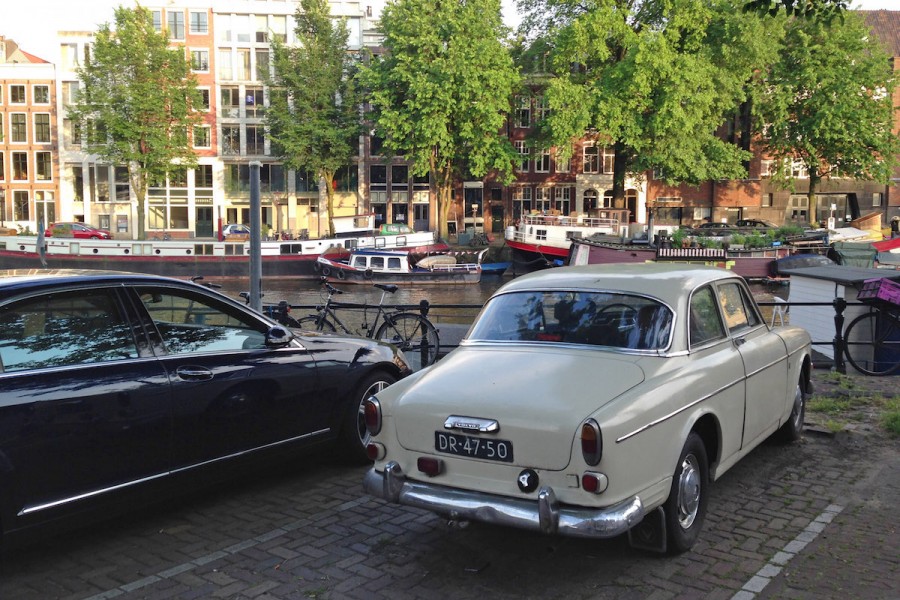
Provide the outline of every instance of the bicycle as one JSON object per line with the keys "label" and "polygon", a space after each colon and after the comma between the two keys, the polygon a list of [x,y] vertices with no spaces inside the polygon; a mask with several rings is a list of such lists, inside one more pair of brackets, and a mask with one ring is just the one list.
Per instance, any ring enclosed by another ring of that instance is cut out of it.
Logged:
{"label": "bicycle", "polygon": [[844,349],[847,360],[858,372],[868,375],[879,376],[891,375],[900,369],[900,285],[886,279],[866,280],[858,296],[860,301],[870,306],[869,311],[858,316],[847,325],[844,334]]}
{"label": "bicycle", "polygon": [[359,307],[341,306],[334,301],[334,296],[344,293],[333,287],[324,277],[319,280],[328,293],[324,305],[317,307],[316,314],[299,319],[300,327],[320,331],[337,332],[338,328],[343,332],[350,335],[361,333],[366,337],[391,343],[404,352],[413,370],[418,370],[432,364],[436,361],[439,349],[439,337],[437,328],[427,319],[429,304],[427,300],[421,300],[419,309],[420,314],[397,308],[384,308],[384,300],[388,293],[393,294],[399,289],[397,285],[381,284],[373,285],[383,291],[373,319],[369,324],[369,306],[362,306],[363,321],[358,332],[353,331],[337,316],[336,309],[359,310]]}

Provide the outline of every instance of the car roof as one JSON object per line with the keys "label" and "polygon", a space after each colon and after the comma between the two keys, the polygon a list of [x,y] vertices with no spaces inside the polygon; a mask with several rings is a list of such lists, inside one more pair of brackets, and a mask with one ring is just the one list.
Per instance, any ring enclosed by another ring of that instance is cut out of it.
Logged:
{"label": "car roof", "polygon": [[196,285],[189,281],[154,275],[116,271],[81,269],[50,269],[46,270],[28,269],[0,271],[0,294],[4,295],[27,289],[38,289],[63,285],[74,285],[124,283],[134,284],[139,283],[151,284],[168,283],[174,283],[188,285]]}
{"label": "car roof", "polygon": [[571,289],[593,289],[618,290],[656,297],[669,304],[675,305],[691,291],[707,283],[724,279],[741,279],[738,275],[720,268],[697,265],[654,263],[630,264],[629,263],[552,268],[521,276],[504,285],[497,293],[528,290]]}

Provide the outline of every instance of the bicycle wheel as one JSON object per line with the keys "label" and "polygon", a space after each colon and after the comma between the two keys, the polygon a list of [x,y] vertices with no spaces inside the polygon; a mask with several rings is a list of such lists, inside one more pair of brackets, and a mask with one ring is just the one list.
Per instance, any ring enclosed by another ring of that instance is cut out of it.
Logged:
{"label": "bicycle wheel", "polygon": [[893,374],[900,366],[900,322],[890,314],[883,311],[874,311],[857,316],[847,327],[844,334],[845,352],[848,362],[858,371],[867,375],[879,376]]}
{"label": "bicycle wheel", "polygon": [[419,315],[409,313],[385,314],[385,322],[380,326],[375,335],[375,339],[393,344],[403,351],[410,363],[410,367],[415,371],[430,365],[436,361],[439,348],[439,339],[437,330],[431,322]]}
{"label": "bicycle wheel", "polygon": [[336,332],[335,326],[327,318],[314,315],[309,315],[298,320],[299,328],[307,330],[316,331]]}

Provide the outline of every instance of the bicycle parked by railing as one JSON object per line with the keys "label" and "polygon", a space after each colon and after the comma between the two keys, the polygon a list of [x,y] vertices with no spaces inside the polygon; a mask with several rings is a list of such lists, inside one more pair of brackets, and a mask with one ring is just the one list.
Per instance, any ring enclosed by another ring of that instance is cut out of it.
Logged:
{"label": "bicycle parked by railing", "polygon": [[[439,349],[438,329],[427,319],[429,304],[427,300],[420,301],[419,314],[405,309],[385,307],[384,300],[387,294],[396,292],[399,286],[384,284],[374,284],[382,293],[379,304],[373,307],[365,306],[360,307],[342,306],[334,302],[334,296],[344,293],[335,288],[323,277],[321,283],[328,293],[324,305],[318,306],[315,314],[304,317],[298,320],[299,327],[313,330],[335,332],[339,330],[350,335],[358,334],[393,344],[403,351],[415,371],[436,362]],[[359,331],[352,331],[337,315],[337,309],[346,310],[356,310],[362,312],[363,319]],[[375,310],[374,317],[370,319],[370,310]]]}
{"label": "bicycle parked by railing", "polygon": [[858,316],[847,325],[844,335],[845,351],[846,358],[855,369],[864,374],[878,376],[894,374],[900,367],[900,285],[887,279],[866,280],[857,298],[862,302],[870,305],[870,310]]}

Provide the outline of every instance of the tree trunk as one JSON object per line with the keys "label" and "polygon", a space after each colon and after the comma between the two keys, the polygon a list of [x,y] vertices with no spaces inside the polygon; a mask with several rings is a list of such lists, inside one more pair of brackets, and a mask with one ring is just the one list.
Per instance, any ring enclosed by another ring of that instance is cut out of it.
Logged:
{"label": "tree trunk", "polygon": [[627,167],[627,155],[625,146],[622,142],[616,141],[614,145],[613,185],[613,207],[618,208],[625,208],[625,179]]}
{"label": "tree trunk", "polygon": [[327,237],[335,237],[334,214],[334,199],[336,183],[334,179],[336,172],[322,169],[322,178],[325,182],[327,222]]}
{"label": "tree trunk", "polygon": [[815,226],[818,222],[817,203],[817,192],[821,179],[817,169],[813,168],[809,168],[809,186],[807,195],[808,201],[809,220],[811,225]]}
{"label": "tree trunk", "polygon": [[430,167],[432,180],[435,182],[437,196],[438,214],[438,231],[441,239],[447,240],[449,236],[448,222],[450,209],[452,205],[452,169],[450,165],[438,165],[436,160],[432,158]]}
{"label": "tree trunk", "polygon": [[[141,240],[146,239],[146,225],[145,218],[146,210],[147,178],[142,166],[138,164],[129,165],[129,172],[132,188],[135,194],[136,200],[137,221],[136,226],[136,239]],[[114,188],[110,190],[110,194],[115,194]]]}

